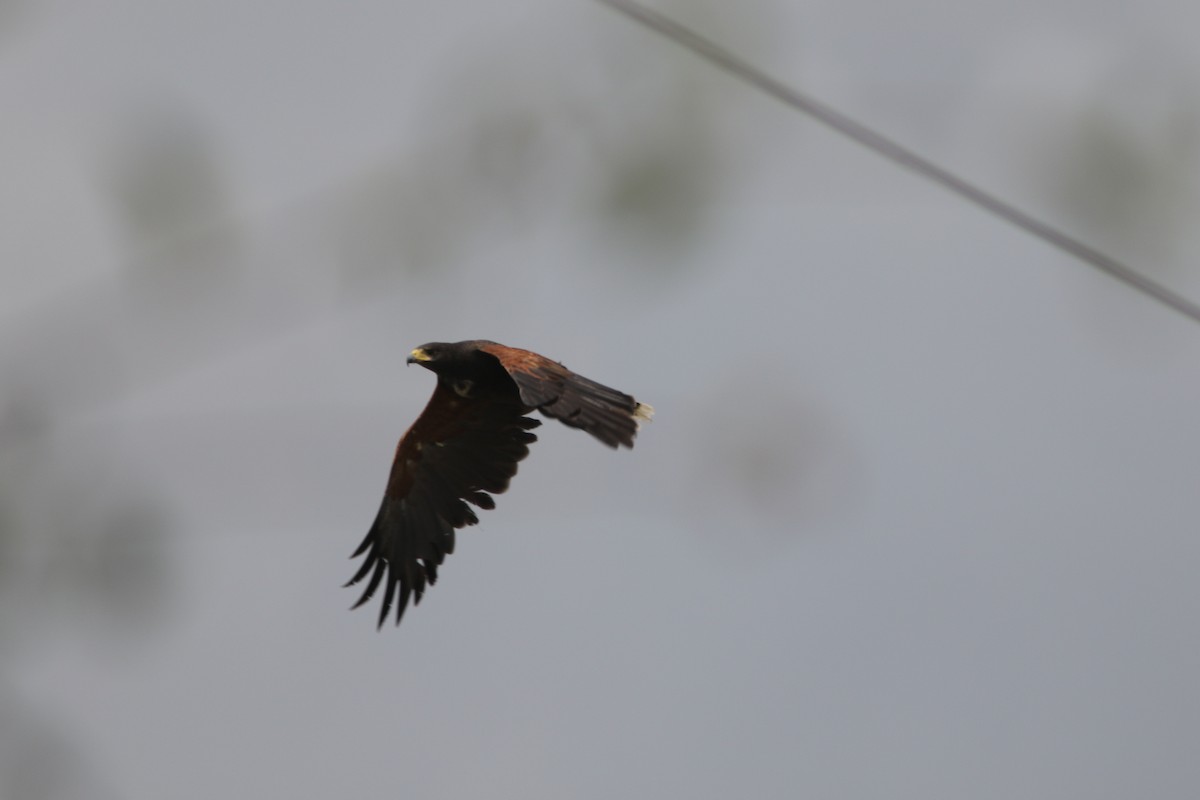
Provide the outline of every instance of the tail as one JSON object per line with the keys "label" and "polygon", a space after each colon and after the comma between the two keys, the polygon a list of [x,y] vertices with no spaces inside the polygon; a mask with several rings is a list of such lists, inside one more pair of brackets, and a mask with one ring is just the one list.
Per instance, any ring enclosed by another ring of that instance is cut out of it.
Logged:
{"label": "tail", "polygon": [[560,392],[554,400],[538,408],[542,413],[569,426],[581,429],[610,447],[632,447],[641,423],[650,421],[653,415],[653,406],[638,402],[631,396],[576,374],[572,374],[563,381]]}

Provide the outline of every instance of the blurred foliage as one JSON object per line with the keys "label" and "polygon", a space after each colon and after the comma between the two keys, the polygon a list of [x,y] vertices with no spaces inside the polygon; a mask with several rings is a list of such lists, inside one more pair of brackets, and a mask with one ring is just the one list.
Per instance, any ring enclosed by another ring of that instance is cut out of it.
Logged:
{"label": "blurred foliage", "polygon": [[356,182],[341,210],[340,240],[343,263],[350,281],[380,276],[425,273],[447,267],[477,240],[481,228],[497,223],[516,224],[529,203],[532,184],[544,177],[539,173],[538,156],[544,121],[533,111],[516,105],[488,109],[469,103],[470,120],[456,120],[445,130],[432,131],[409,157],[373,167],[369,175]]}
{"label": "blurred foliage", "polygon": [[4,490],[0,495],[0,544],[3,567],[0,571],[0,596],[22,599],[9,606],[21,614],[20,620],[5,614],[0,636],[8,639],[7,653],[16,654],[15,644],[61,626],[101,632],[106,636],[121,633],[143,635],[152,631],[169,604],[171,566],[166,543],[170,520],[156,491],[147,481],[97,465],[115,460],[107,450],[113,443],[74,441],[64,454],[52,439],[22,437],[25,443],[0,461]]}
{"label": "blurred foliage", "polygon": [[1042,151],[1049,170],[1039,172],[1039,180],[1058,176],[1050,190],[1066,212],[1088,227],[1104,232],[1109,241],[1136,248],[1159,260],[1168,256],[1184,225],[1191,225],[1188,197],[1189,185],[1200,155],[1200,106],[1195,95],[1179,91],[1155,99],[1128,94],[1124,103],[1109,96],[1091,101],[1063,132],[1068,142],[1058,141],[1055,155]]}
{"label": "blurred foliage", "polygon": [[73,508],[64,528],[59,531],[57,546],[46,564],[46,588],[67,599],[71,618],[82,618],[88,626],[100,623],[109,635],[115,633],[143,635],[154,629],[170,606],[170,564],[167,557],[166,540],[169,518],[147,491],[137,500],[104,499],[102,508]]}
{"label": "blurred foliage", "polygon": [[[693,440],[705,442],[703,457],[693,460],[690,486],[710,485],[714,470],[722,474],[723,501],[715,506],[690,494],[680,502],[685,513],[702,515],[693,528],[724,555],[745,561],[769,557],[781,547],[797,544],[801,536],[813,535],[850,508],[850,499],[864,487],[860,459],[849,437],[817,401],[776,384],[769,392],[748,392],[747,387],[761,386],[767,366],[760,371],[730,375],[701,395],[704,399],[691,423],[696,429]],[[730,419],[731,409],[742,415],[734,425]],[[744,414],[747,397],[754,407]]]}
{"label": "blurred foliage", "polygon": [[[644,251],[653,263],[673,274],[685,264],[688,250],[703,233],[707,212],[716,205],[726,187],[722,182],[722,149],[716,140],[722,107],[694,74],[674,74],[667,95],[650,102],[626,103],[627,116],[619,134],[599,143],[600,158],[593,164],[595,171],[587,214],[597,227],[601,242],[610,242],[632,251]],[[616,263],[628,263],[628,259],[618,259]]]}
{"label": "blurred foliage", "polygon": [[[12,584],[17,560],[16,533],[16,521],[14,517],[14,508],[16,504],[10,496],[6,486],[0,486],[0,597],[4,596],[6,588]],[[0,638],[2,638],[4,625],[0,622]]]}
{"label": "blurred foliage", "polygon": [[[5,611],[0,616],[0,670],[64,630],[75,636],[87,631],[94,645],[146,637],[170,607],[171,566],[167,548],[170,518],[156,487],[119,467],[120,442],[106,431],[72,426],[77,415],[129,387],[128,365],[135,360],[119,333],[126,324],[157,340],[189,310],[198,309],[211,321],[213,294],[196,291],[224,281],[231,273],[228,199],[210,143],[188,116],[157,113],[132,117],[110,160],[104,186],[109,191],[130,255],[125,274],[100,290],[62,298],[52,313],[35,316],[2,354],[5,381],[0,390],[0,589]],[[92,773],[79,764],[53,730],[25,717],[7,716],[0,733],[11,744],[0,749],[0,797],[104,797]],[[0,683],[0,705],[11,705],[10,686]]]}
{"label": "blurred foliage", "polygon": [[[726,162],[731,156],[719,141],[729,118],[737,113],[739,95],[711,68],[650,38],[604,41],[599,48],[590,35],[587,44],[572,49],[574,68],[551,74],[525,54],[478,54],[453,75],[434,84],[418,139],[388,162],[375,165],[352,186],[340,214],[339,238],[347,285],[449,269],[482,234],[495,231],[510,239],[539,229],[583,222],[594,230],[593,245],[614,247],[632,256],[610,259],[615,265],[650,265],[670,276],[688,264],[687,254],[702,240],[707,214],[730,187]],[[721,4],[688,5],[718,37],[725,28],[740,26],[740,39],[761,42],[771,15],[729,15]]]}
{"label": "blurred foliage", "polygon": [[[1200,91],[1184,67],[1170,63],[1166,55],[1135,60],[1116,46],[1100,51],[1063,46],[1063,72],[1068,78],[1030,78],[1047,84],[1014,123],[1019,134],[1011,137],[1021,144],[1015,159],[1028,165],[1023,178],[1052,203],[1050,220],[1063,220],[1065,229],[1144,275],[1186,294],[1192,293],[1196,278],[1188,249],[1192,247],[1197,198],[1193,184],[1200,161]],[[1078,283],[1073,298],[1095,334],[1105,339],[1107,352],[1140,359],[1169,357],[1171,350],[1127,316],[1128,298],[1094,282]],[[1034,51],[1032,59],[1048,59],[1044,52]]]}
{"label": "blurred foliage", "polygon": [[62,735],[42,719],[17,703],[13,698],[0,695],[0,798],[18,800],[64,800],[68,798],[95,798],[101,800],[115,796],[113,792]]}
{"label": "blurred foliage", "polygon": [[[58,632],[94,634],[96,644],[110,644],[115,633],[140,639],[150,632],[168,607],[170,567],[166,547],[167,520],[156,492],[142,484],[134,496],[141,500],[114,501],[121,493],[116,487],[127,480],[94,468],[95,459],[107,460],[107,456],[73,440],[63,454],[54,446],[53,422],[27,401],[35,396],[9,383],[0,399],[0,559],[0,679],[17,661]],[[0,798],[66,798],[111,796],[93,769],[80,758],[57,728],[29,709],[19,706],[10,683],[0,680]]]}
{"label": "blurred foliage", "polygon": [[[240,272],[239,245],[232,194],[214,143],[199,119],[173,106],[158,104],[130,116],[109,155],[105,186],[117,212],[130,255],[127,263],[132,272],[124,287],[147,308],[167,308],[173,313],[197,308],[198,293],[221,291]],[[209,301],[220,301],[220,296],[208,296]]]}
{"label": "blurred foliage", "polygon": [[218,164],[209,138],[203,135],[199,121],[175,110],[154,108],[131,117],[110,158],[109,190],[119,209],[129,237],[137,244],[168,241],[218,217],[228,205],[227,192],[219,175]]}
{"label": "blurred foliage", "polygon": [[1011,163],[1020,164],[1021,184],[1036,188],[1070,224],[1067,228],[1101,249],[1161,279],[1191,229],[1197,201],[1191,185],[1200,162],[1200,88],[1186,65],[1174,62],[1168,53],[1134,52],[1126,42],[1097,43],[1082,35],[1064,33],[1015,40],[995,62],[992,77],[982,90],[988,106],[980,115],[988,127],[980,138],[997,133]]}
{"label": "blurred foliage", "polygon": [[[9,396],[0,394],[0,604],[12,608],[8,592],[20,576],[26,555],[21,546],[21,513],[28,505],[29,500],[27,483],[29,465],[13,455],[25,451],[27,447],[37,445],[45,429],[43,418],[29,406],[15,401],[8,386]],[[0,639],[12,631],[10,615],[0,612]]]}

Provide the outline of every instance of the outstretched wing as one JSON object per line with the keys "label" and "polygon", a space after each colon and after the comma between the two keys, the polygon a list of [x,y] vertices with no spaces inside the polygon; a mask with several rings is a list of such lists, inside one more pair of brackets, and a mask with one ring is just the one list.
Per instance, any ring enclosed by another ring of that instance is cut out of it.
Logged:
{"label": "outstretched wing", "polygon": [[492,397],[462,398],[439,383],[425,410],[399,442],[384,498],[374,523],[352,558],[365,554],[364,562],[346,587],[371,577],[354,609],[367,602],[382,583],[384,587],[379,623],[380,628],[395,604],[397,625],[411,599],[418,604],[427,585],[435,584],[438,567],[454,547],[455,529],[479,522],[470,504],[489,510],[495,506],[490,493],[503,493],[537,437],[529,431],[541,422],[523,415],[525,409],[512,398]]}
{"label": "outstretched wing", "polygon": [[517,385],[522,403],[572,427],[582,429],[610,447],[631,447],[641,422],[650,420],[654,411],[650,405],[638,402],[631,396],[576,374],[559,363],[533,352],[489,342],[480,342],[479,349],[497,358]]}

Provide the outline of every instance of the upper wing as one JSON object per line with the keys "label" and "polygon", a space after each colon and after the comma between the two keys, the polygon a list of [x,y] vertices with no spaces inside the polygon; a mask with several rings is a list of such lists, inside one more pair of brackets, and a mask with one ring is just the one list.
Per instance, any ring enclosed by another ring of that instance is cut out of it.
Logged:
{"label": "upper wing", "polygon": [[412,595],[418,604],[427,584],[435,584],[438,566],[454,548],[454,530],[479,521],[468,503],[487,509],[494,508],[494,500],[487,492],[500,493],[506,490],[520,460],[524,459],[536,437],[530,430],[541,423],[524,415],[521,405],[493,397],[462,398],[439,383],[425,409],[399,443],[384,497],[374,524],[352,557],[366,554],[364,562],[347,586],[371,577],[355,608],[368,601],[387,575],[378,625],[382,625],[394,602],[398,624]]}
{"label": "upper wing", "polygon": [[479,349],[497,358],[516,383],[522,403],[570,426],[582,429],[610,447],[632,447],[640,422],[649,420],[654,412],[650,405],[638,402],[631,396],[576,374],[559,363],[533,352],[489,342],[480,342]]}

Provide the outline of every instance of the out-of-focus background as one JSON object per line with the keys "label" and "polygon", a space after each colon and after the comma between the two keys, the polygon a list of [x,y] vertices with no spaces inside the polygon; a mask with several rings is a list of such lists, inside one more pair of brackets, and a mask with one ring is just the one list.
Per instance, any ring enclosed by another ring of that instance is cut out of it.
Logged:
{"label": "out-of-focus background", "polygon": [[[317,3],[3,0],[0,16],[0,798],[485,797],[1189,798],[1200,789],[1200,327],[828,132],[593,2]],[[1200,299],[1200,5],[1175,2],[711,2],[656,5],[765,68],[1184,293]],[[374,609],[350,613],[350,554],[374,516],[395,442],[433,390],[432,375],[402,367],[412,345],[480,336],[538,350],[658,407],[634,451],[615,453],[552,423],[497,509],[463,534],[438,583],[398,629],[374,630]]]}

